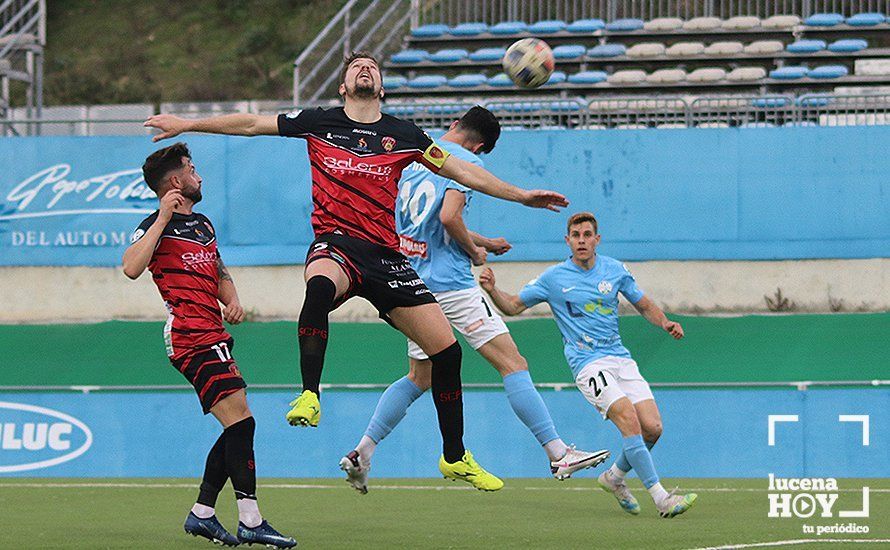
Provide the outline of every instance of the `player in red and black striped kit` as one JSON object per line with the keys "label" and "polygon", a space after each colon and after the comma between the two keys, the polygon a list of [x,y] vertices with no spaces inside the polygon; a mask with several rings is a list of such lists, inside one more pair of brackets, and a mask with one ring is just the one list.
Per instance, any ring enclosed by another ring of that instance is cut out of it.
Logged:
{"label": "player in red and black striped kit", "polygon": [[[212,413],[225,429],[209,452],[198,499],[185,521],[185,532],[232,546],[245,542],[258,542],[285,548],[296,546],[294,539],[281,535],[262,518],[256,502],[256,481],[253,445],[255,422],[246,400],[245,384],[231,354],[235,342],[223,326],[223,319],[232,324],[239,324],[245,317],[233,281],[218,252],[215,229],[207,217],[192,210],[201,199],[201,177],[197,174],[186,144],[178,143],[150,154],[142,168],[145,182],[159,197],[160,207],[139,225],[123,258],[124,273],[135,280],[148,268],[168,311],[168,319],[164,327],[164,341],[170,361],[195,388],[204,413]],[[237,537],[227,532],[215,517],[215,502],[227,479],[231,479],[239,510]]]}
{"label": "player in red and black striped kit", "polygon": [[155,141],[190,131],[238,135],[279,135],[306,139],[312,171],[313,227],[317,236],[306,257],[306,293],[299,321],[299,334],[303,391],[286,417],[293,425],[316,426],[320,418],[319,385],[328,336],[328,313],[353,295],[367,298],[387,321],[419,345],[432,361],[432,390],[443,440],[440,469],[447,477],[466,480],[481,489],[496,490],[504,483],[482,469],[463,445],[463,414],[460,373],[461,351],[448,322],[432,295],[401,253],[393,215],[401,170],[418,160],[433,171],[483,193],[531,206],[555,210],[568,203],[561,194],[549,191],[526,191],[502,181],[482,168],[449,155],[412,123],[381,113],[382,81],[378,61],[368,52],[356,52],[344,60],[339,91],[344,100],[344,107],[295,112],[277,117],[241,114],[189,120],[169,115],[151,116],[144,125],[162,130]]}

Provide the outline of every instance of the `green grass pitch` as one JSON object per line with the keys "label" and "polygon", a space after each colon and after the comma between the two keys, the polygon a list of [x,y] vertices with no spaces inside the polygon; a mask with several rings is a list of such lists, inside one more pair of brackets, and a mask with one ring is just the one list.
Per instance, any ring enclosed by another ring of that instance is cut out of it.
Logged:
{"label": "green grass pitch", "polygon": [[[298,538],[300,548],[560,548],[696,548],[817,538],[802,533],[802,524],[856,523],[871,526],[869,535],[822,535],[819,539],[858,539],[860,543],[796,544],[792,548],[878,548],[885,544],[861,544],[867,540],[890,539],[890,479],[840,480],[841,494],[835,509],[859,509],[861,494],[851,489],[866,485],[871,488],[870,519],[767,519],[766,479],[667,479],[664,485],[698,492],[699,500],[687,514],[668,520],[657,517],[650,499],[634,478],[630,483],[644,510],[636,518],[621,511],[612,497],[598,489],[590,476],[561,483],[550,479],[507,479],[505,489],[495,493],[481,493],[461,484],[435,479],[374,479],[369,495],[361,496],[339,479],[293,480],[261,479],[258,491],[261,509],[275,527]],[[100,549],[105,548],[212,548],[209,542],[186,535],[180,526],[197,493],[197,479],[16,479],[0,479],[0,548]],[[217,511],[224,525],[234,530],[237,513],[229,486],[222,493]]]}

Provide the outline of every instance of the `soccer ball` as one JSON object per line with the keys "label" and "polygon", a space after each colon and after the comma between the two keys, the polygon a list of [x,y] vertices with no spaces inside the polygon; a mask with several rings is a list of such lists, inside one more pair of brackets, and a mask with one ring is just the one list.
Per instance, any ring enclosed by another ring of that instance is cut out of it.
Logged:
{"label": "soccer ball", "polygon": [[514,43],[508,48],[502,62],[504,71],[516,85],[525,88],[536,88],[547,82],[555,67],[555,61],[551,48],[542,40],[535,38],[525,38]]}

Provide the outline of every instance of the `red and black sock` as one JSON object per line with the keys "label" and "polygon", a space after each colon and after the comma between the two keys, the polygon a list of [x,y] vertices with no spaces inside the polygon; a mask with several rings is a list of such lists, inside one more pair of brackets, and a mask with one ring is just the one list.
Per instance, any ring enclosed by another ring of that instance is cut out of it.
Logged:
{"label": "red and black sock", "polygon": [[462,357],[462,352],[459,344],[456,340],[452,345],[440,352],[431,356],[432,368],[432,394],[437,411],[439,425],[443,441],[443,453],[446,461],[452,463],[462,460],[465,451],[462,440],[463,434],[463,420],[462,389],[460,372]]}
{"label": "red and black sock", "polygon": [[319,388],[328,338],[328,315],[334,303],[336,292],[336,287],[333,281],[324,276],[314,276],[307,282],[305,299],[298,322],[300,355],[300,364],[303,390],[309,390],[319,394]]}

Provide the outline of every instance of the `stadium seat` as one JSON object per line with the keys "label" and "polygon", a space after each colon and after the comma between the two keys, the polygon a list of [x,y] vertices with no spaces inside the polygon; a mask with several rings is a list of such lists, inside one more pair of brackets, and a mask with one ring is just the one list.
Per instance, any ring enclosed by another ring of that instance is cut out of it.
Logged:
{"label": "stadium seat", "polygon": [[392,76],[384,76],[383,81],[383,87],[388,90],[392,90],[400,88],[406,86],[407,82],[407,78],[402,76],[394,75]]}
{"label": "stadium seat", "polygon": [[721,28],[728,30],[748,30],[760,27],[761,25],[761,19],[755,16],[736,16],[721,22]]}
{"label": "stadium seat", "polygon": [[470,106],[453,104],[437,104],[433,105],[426,106],[426,112],[435,115],[450,115],[460,113],[466,110]]}
{"label": "stadium seat", "polygon": [[685,71],[681,69],[659,69],[646,76],[646,81],[653,84],[668,84],[681,82],[685,80],[687,76]]}
{"label": "stadium seat", "polygon": [[729,128],[729,124],[724,122],[704,122],[706,123],[701,123],[696,126],[696,128],[706,128],[704,129],[713,128]]}
{"label": "stadium seat", "polygon": [[793,53],[813,53],[824,50],[826,47],[826,42],[823,40],[805,39],[801,39],[787,46],[786,51]]}
{"label": "stadium seat", "polygon": [[547,81],[544,85],[555,85],[564,83],[567,79],[567,75],[561,71],[554,71],[550,76]]}
{"label": "stadium seat", "polygon": [[461,36],[465,37],[470,36],[476,36],[488,31],[488,25],[481,22],[465,22],[449,29],[448,33],[454,36]]}
{"label": "stadium seat", "polygon": [[407,64],[416,63],[428,60],[430,55],[426,50],[404,50],[390,56],[390,62],[397,64]]}
{"label": "stadium seat", "polygon": [[447,81],[446,77],[442,75],[422,75],[409,80],[407,84],[409,88],[420,89],[424,89],[435,88],[446,85]]}
{"label": "stadium seat", "polygon": [[495,61],[500,61],[506,53],[506,49],[498,47],[496,48],[482,48],[469,54],[468,59],[476,62]]}
{"label": "stadium seat", "polygon": [[468,56],[468,52],[463,49],[443,49],[429,55],[429,61],[440,63],[452,63],[465,60]]}
{"label": "stadium seat", "polygon": [[742,128],[772,128],[776,126],[774,123],[766,122],[744,122],[737,127]]}
{"label": "stadium seat", "polygon": [[489,28],[489,33],[496,35],[512,35],[521,33],[527,31],[528,26],[525,22],[519,21],[503,21]]}
{"label": "stadium seat", "polygon": [[840,39],[830,44],[827,49],[832,52],[839,53],[855,53],[868,47],[867,41],[863,39]]}
{"label": "stadium seat", "polygon": [[534,34],[550,34],[559,32],[566,29],[566,22],[561,20],[545,20],[543,21],[539,21],[534,23],[527,28],[528,32]]}
{"label": "stadium seat", "polygon": [[770,54],[782,52],[784,49],[784,44],[777,40],[764,40],[762,41],[756,41],[749,44],[744,47],[744,53],[753,54]]}
{"label": "stadium seat", "polygon": [[638,84],[644,82],[647,74],[641,70],[620,70],[611,74],[607,77],[607,81],[611,84]]}
{"label": "stadium seat", "polygon": [[665,51],[665,55],[672,57],[687,57],[700,55],[705,52],[705,45],[700,42],[678,42],[669,47]]}
{"label": "stadium seat", "polygon": [[561,45],[553,48],[553,55],[555,59],[575,59],[585,56],[586,50],[584,45]]}
{"label": "stadium seat", "polygon": [[724,69],[715,67],[703,68],[697,69],[688,74],[687,79],[690,82],[702,83],[717,82],[726,78],[728,72]]}
{"label": "stadium seat", "polygon": [[427,24],[429,25],[424,25],[411,30],[411,35],[415,37],[438,37],[448,32],[449,28],[447,25],[441,24]]}
{"label": "stadium seat", "polygon": [[707,46],[704,50],[705,55],[714,56],[721,56],[736,55],[743,52],[744,46],[741,42],[731,41],[718,41],[720,42],[715,42]]}
{"label": "stadium seat", "polygon": [[622,44],[602,44],[588,50],[586,54],[590,57],[599,58],[608,58],[626,55],[626,47]]}
{"label": "stadium seat", "polygon": [[769,74],[770,78],[782,80],[790,80],[799,79],[805,77],[809,71],[807,67],[801,66],[790,66],[786,67],[783,67],[773,70]]}
{"label": "stadium seat", "polygon": [[671,31],[681,29],[683,25],[683,20],[678,18],[657,18],[645,22],[643,28],[648,31]]}
{"label": "stadium seat", "polygon": [[504,73],[500,73],[495,76],[488,79],[487,82],[488,85],[494,87],[510,87],[514,86],[513,81]]}
{"label": "stadium seat", "polygon": [[860,13],[846,19],[846,24],[852,26],[861,27],[878,25],[884,23],[887,19],[885,15],[880,13]]}
{"label": "stadium seat", "polygon": [[802,19],[796,15],[774,15],[761,22],[761,27],[765,29],[790,29],[800,24]]}
{"label": "stadium seat", "polygon": [[808,26],[827,27],[831,27],[843,23],[844,19],[843,15],[839,13],[816,13],[805,19],[804,24]]}
{"label": "stadium seat", "polygon": [[759,108],[776,108],[788,106],[791,99],[784,97],[768,97],[764,98],[759,98],[755,99],[751,102],[752,106]]}
{"label": "stadium seat", "polygon": [[415,114],[416,110],[415,106],[411,105],[402,105],[384,104],[381,110],[386,113],[391,115],[398,116],[411,116]]}
{"label": "stadium seat", "polygon": [[656,129],[676,129],[687,128],[687,125],[684,123],[679,123],[673,122],[671,123],[661,123],[656,126]]}
{"label": "stadium seat", "polygon": [[765,69],[761,67],[740,67],[734,69],[727,74],[726,79],[732,82],[748,82],[760,80],[766,77],[767,73]]}
{"label": "stadium seat", "polygon": [[462,74],[448,80],[448,86],[456,88],[467,88],[480,86],[486,84],[488,78],[483,74]]}
{"label": "stadium seat", "polygon": [[605,22],[600,19],[581,19],[573,22],[566,27],[566,31],[573,33],[591,33],[596,32],[605,28]]}
{"label": "stadium seat", "polygon": [[602,71],[582,71],[568,76],[567,82],[574,84],[594,84],[606,81],[608,76],[606,72]]}
{"label": "stadium seat", "polygon": [[817,127],[820,125],[815,122],[811,121],[793,121],[791,122],[786,122],[782,127]]}
{"label": "stadium seat", "polygon": [[630,32],[643,29],[644,25],[644,21],[640,19],[630,18],[625,18],[621,19],[617,19],[610,22],[605,25],[605,30],[613,32]]}
{"label": "stadium seat", "polygon": [[720,28],[722,21],[716,17],[697,17],[684,22],[683,29],[689,31],[706,31]]}
{"label": "stadium seat", "polygon": [[827,65],[815,68],[809,71],[807,76],[816,79],[830,79],[843,77],[849,75],[849,70],[844,65]]}
{"label": "stadium seat", "polygon": [[631,46],[626,52],[626,56],[634,58],[646,58],[664,55],[666,49],[664,44],[660,43],[638,43]]}
{"label": "stadium seat", "polygon": [[818,107],[827,105],[831,102],[831,98],[826,96],[818,95],[805,95],[796,99],[795,103],[800,106],[807,107]]}
{"label": "stadium seat", "polygon": [[648,129],[648,126],[646,124],[638,123],[624,123],[622,124],[617,124],[613,129],[624,130],[639,130]]}

